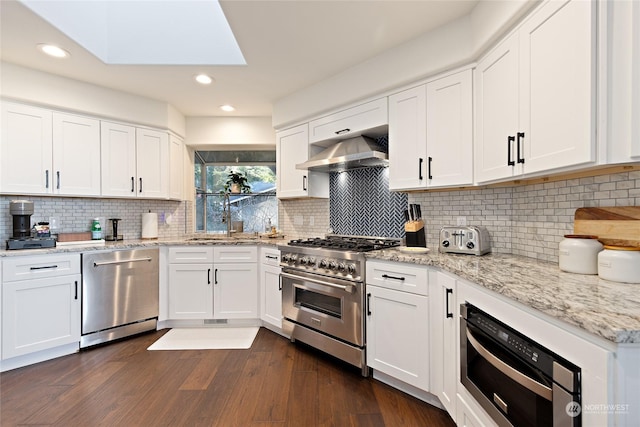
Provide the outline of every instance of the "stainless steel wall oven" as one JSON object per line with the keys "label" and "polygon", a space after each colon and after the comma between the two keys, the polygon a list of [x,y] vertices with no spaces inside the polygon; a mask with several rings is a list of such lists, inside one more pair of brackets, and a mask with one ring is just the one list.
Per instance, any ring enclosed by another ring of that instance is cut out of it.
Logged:
{"label": "stainless steel wall oven", "polygon": [[465,387],[494,420],[499,426],[569,426],[576,427],[581,425],[580,405],[581,401],[581,369],[568,361],[469,303],[460,306],[460,365],[461,381]]}

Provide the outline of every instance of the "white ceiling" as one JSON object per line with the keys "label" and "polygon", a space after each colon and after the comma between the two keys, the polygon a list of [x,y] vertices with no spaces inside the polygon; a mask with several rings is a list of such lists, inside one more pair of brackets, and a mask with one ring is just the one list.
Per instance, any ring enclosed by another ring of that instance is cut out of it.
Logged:
{"label": "white ceiling", "polygon": [[[270,116],[275,101],[337,73],[469,13],[480,0],[359,0],[281,1],[263,0],[247,1],[243,0],[221,1],[221,5],[246,61],[247,66],[165,65],[106,65],[82,47],[15,0],[0,0],[0,60],[170,103],[186,116]],[[71,52],[71,57],[65,60],[46,57],[35,48],[38,43],[55,43]],[[193,75],[205,72],[215,78],[215,84],[201,87],[193,81]],[[230,114],[221,112],[218,107],[224,104],[235,105],[236,111]]]}

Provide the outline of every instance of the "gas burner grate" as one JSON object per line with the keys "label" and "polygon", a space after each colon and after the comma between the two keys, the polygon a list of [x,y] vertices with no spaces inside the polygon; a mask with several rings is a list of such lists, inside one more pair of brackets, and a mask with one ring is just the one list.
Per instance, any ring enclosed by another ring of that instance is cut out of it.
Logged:
{"label": "gas burner grate", "polygon": [[377,238],[338,236],[330,236],[326,238],[313,238],[292,240],[288,243],[290,246],[309,247],[323,248],[325,249],[363,252],[399,246],[400,242],[394,239],[389,240]]}

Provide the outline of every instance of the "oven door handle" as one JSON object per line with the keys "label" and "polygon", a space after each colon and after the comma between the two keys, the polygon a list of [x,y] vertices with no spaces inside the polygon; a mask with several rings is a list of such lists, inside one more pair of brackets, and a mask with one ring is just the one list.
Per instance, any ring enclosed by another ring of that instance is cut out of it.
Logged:
{"label": "oven door handle", "polygon": [[497,369],[504,374],[525,388],[549,401],[552,401],[552,389],[532,379],[513,368],[498,358],[478,342],[467,328],[466,335],[469,342],[481,356]]}
{"label": "oven door handle", "polygon": [[305,281],[318,284],[329,287],[340,289],[346,291],[344,292],[352,293],[354,287],[350,285],[345,285],[330,283],[326,281],[316,279],[307,277],[303,277],[283,272],[279,273],[283,277],[291,279]]}

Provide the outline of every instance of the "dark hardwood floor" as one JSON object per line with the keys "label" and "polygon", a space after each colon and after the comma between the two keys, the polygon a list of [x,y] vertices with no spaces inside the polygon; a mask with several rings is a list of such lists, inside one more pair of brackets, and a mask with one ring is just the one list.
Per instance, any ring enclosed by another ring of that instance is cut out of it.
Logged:
{"label": "dark hardwood floor", "polygon": [[362,377],[359,370],[301,344],[292,344],[286,339],[262,327],[249,350],[146,351],[147,347],[168,330],[150,333],[42,363],[0,374],[0,424],[4,427],[19,425],[90,426],[296,426],[454,426],[453,420],[445,412],[372,379]]}

